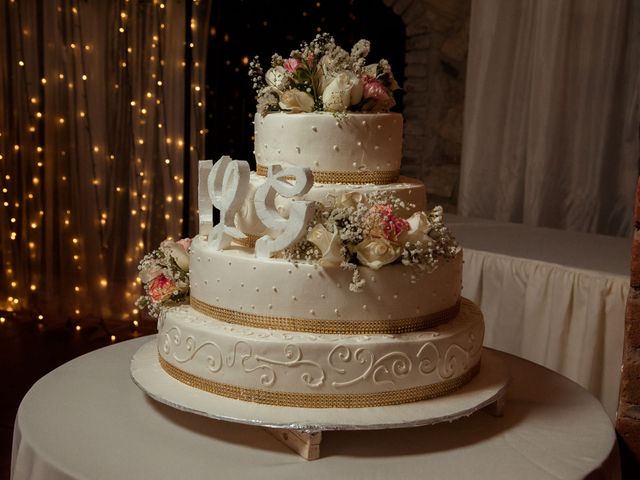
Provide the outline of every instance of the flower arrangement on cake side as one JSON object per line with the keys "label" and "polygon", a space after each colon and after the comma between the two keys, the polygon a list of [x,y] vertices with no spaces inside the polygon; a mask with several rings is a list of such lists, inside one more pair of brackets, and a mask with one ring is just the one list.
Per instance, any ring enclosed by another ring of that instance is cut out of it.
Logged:
{"label": "flower arrangement on cake side", "polygon": [[323,267],[340,266],[354,271],[350,290],[359,292],[365,284],[357,267],[364,266],[376,270],[388,264],[399,263],[428,273],[436,269],[441,258],[454,258],[460,247],[443,222],[443,209],[439,206],[427,212],[416,212],[405,218],[410,206],[392,194],[382,193],[365,194],[354,191],[343,194],[330,207],[316,202],[315,217],[309,226],[306,237],[285,251],[284,257],[294,262],[300,261],[316,263]]}
{"label": "flower arrangement on cake side", "polygon": [[338,114],[342,112],[387,112],[396,104],[392,93],[399,88],[388,61],[383,59],[373,64],[366,64],[366,57],[370,50],[370,41],[363,39],[357,42],[349,52],[337,45],[331,35],[325,33],[317,35],[313,41],[302,43],[299,49],[293,50],[287,59],[275,53],[271,59],[271,66],[265,74],[257,56],[250,63],[249,73],[257,96],[257,110],[262,115],[276,111],[294,113],[323,111]]}
{"label": "flower arrangement on cake side", "polygon": [[163,241],[158,248],[145,255],[138,266],[139,273],[138,275],[143,285],[145,294],[135,302],[136,306],[142,309],[147,309],[152,316],[158,316],[162,308],[183,304],[188,301],[190,288],[189,275],[189,250],[192,240],[187,238],[176,241],[168,240]]}

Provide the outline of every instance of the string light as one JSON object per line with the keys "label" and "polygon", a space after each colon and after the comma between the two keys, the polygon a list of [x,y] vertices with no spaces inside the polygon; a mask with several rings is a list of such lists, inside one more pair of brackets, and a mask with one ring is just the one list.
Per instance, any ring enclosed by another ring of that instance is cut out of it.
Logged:
{"label": "string light", "polygon": [[[107,155],[110,148],[94,130],[92,139],[92,124],[93,112],[88,110],[87,91],[89,84],[82,83],[77,86],[70,80],[80,77],[83,82],[88,82],[91,72],[83,56],[90,55],[94,48],[102,47],[83,40],[79,11],[80,5],[63,2],[55,7],[61,18],[71,12],[74,16],[73,25],[63,46],[71,56],[73,70],[68,70],[65,64],[52,65],[35,78],[37,90],[33,90],[33,77],[22,102],[27,102],[29,121],[22,123],[22,128],[32,134],[43,131],[41,122],[46,118],[58,131],[58,138],[68,128],[70,135],[83,135],[84,130],[89,133],[88,142],[79,145],[88,145],[95,172],[87,180],[99,188],[109,173],[103,166],[119,167],[114,154]],[[13,230],[3,232],[12,242],[19,238],[28,248],[30,258],[39,262],[44,251],[39,231],[44,228],[43,187],[46,182],[46,189],[58,186],[63,189],[76,188],[78,180],[71,175],[65,158],[78,153],[58,149],[48,144],[50,136],[41,145],[42,139],[36,135],[9,143],[10,155],[17,155],[27,174],[27,191],[10,189],[2,184],[2,193],[9,196],[1,199],[0,208],[8,209],[0,215]],[[174,178],[164,196],[169,205],[183,200],[182,190],[183,178],[175,175],[175,168],[170,158],[177,152],[169,151],[172,147],[183,148],[186,142],[178,137],[188,134],[167,123],[164,108],[163,87],[164,69],[183,70],[188,64],[180,58],[165,57],[167,51],[164,47],[166,25],[161,20],[170,12],[163,12],[161,17],[158,13],[148,24],[152,29],[148,34],[152,41],[145,44],[151,62],[148,73],[135,80],[141,88],[127,89],[131,93],[127,100],[133,108],[135,148],[151,143],[154,150],[160,142],[160,160],[168,173],[166,179]],[[131,184],[109,185],[110,195],[131,192],[131,215],[139,217],[133,225],[140,232],[150,227],[149,220],[152,200],[150,172],[140,157],[136,157],[135,168],[136,177]],[[117,35],[127,31],[130,13],[122,9],[118,24],[113,26],[111,35],[116,37],[120,57],[115,60],[122,68],[108,84],[116,92],[129,74],[125,69],[131,69],[140,58],[131,56],[134,52],[128,36]],[[12,269],[5,265],[4,270],[9,285],[14,284],[12,297],[0,299],[0,310],[29,307],[29,301],[24,295],[36,294],[42,287],[36,278],[31,278],[18,282]],[[82,270],[86,268],[85,249],[89,243],[77,234],[73,235],[71,210],[66,210],[56,219],[69,235],[67,260],[75,269]],[[58,95],[61,89],[67,90],[78,99],[76,111],[53,110],[54,102],[47,101],[45,94]],[[91,312],[81,312],[78,307],[92,289],[81,282],[91,282],[82,275],[78,285],[66,285],[66,289],[75,291],[76,305],[70,307],[77,316]],[[126,268],[132,268],[141,254],[145,252],[145,244],[141,237],[125,256]],[[201,77],[196,73],[193,84],[194,97],[192,105],[202,107],[203,103],[197,95],[203,90]],[[124,293],[125,298],[132,300],[139,295],[140,279],[136,278]],[[96,217],[99,225],[106,225],[111,217],[99,202]],[[16,52],[18,66],[23,67],[28,63],[35,63],[17,47]],[[33,170],[43,168],[45,162],[55,164],[58,173],[49,177],[44,176],[44,170]],[[166,225],[178,225],[177,208],[162,213],[166,219],[174,219]],[[108,277],[94,277],[93,282],[105,289],[111,287]],[[158,133],[154,136],[141,129],[147,121]],[[154,0],[152,9],[167,10],[168,4]],[[199,25],[196,18],[189,18],[189,24],[192,31],[196,31]],[[25,36],[29,35],[29,30],[19,26],[19,31]],[[8,173],[4,177],[7,182],[14,181]],[[58,212],[52,212],[48,219],[55,219]],[[193,69],[200,65],[197,60],[191,63]],[[134,318],[133,327],[139,327],[139,320]],[[136,307],[131,310],[134,316],[140,313]],[[194,42],[187,41],[189,48],[195,48]],[[77,332],[82,329],[78,322],[74,327]],[[14,202],[14,198],[24,198],[23,202]],[[74,219],[73,227],[82,228]],[[122,315],[123,320],[129,318],[129,313]],[[44,320],[44,315],[38,315],[38,320]],[[196,0],[194,10],[200,5]],[[30,46],[25,52],[34,51]],[[195,129],[202,134],[203,128]],[[29,70],[25,70],[25,75],[29,75]],[[0,153],[0,161],[5,158]],[[128,0],[124,3],[129,9]],[[199,109],[196,115],[202,115]],[[57,159],[62,160],[58,166]],[[110,339],[116,341],[115,335]],[[33,210],[22,210],[28,207]]]}

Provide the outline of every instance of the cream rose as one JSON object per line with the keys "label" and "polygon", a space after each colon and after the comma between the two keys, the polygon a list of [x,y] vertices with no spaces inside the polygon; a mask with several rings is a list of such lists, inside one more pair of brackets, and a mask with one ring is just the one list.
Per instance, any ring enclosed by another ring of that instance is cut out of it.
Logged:
{"label": "cream rose", "polygon": [[344,260],[342,253],[342,246],[338,231],[330,232],[323,225],[318,224],[308,233],[307,238],[308,241],[316,245],[321,251],[322,257],[319,261],[319,264],[323,266],[339,266]]}
{"label": "cream rose", "polygon": [[354,73],[345,71],[337,74],[326,86],[322,94],[323,103],[325,111],[339,112],[344,111],[351,105],[357,104],[361,101],[363,93],[363,88],[361,80]]}
{"label": "cream rose", "polygon": [[363,202],[365,199],[365,195],[360,192],[353,191],[351,192],[343,193],[340,198],[339,205],[343,207],[349,207],[356,208],[358,204]]}
{"label": "cream rose", "polygon": [[279,107],[292,113],[309,112],[313,111],[314,103],[313,97],[309,94],[300,90],[294,89],[289,89],[280,95]]}
{"label": "cream rose", "polygon": [[161,243],[160,248],[164,250],[169,255],[173,258],[176,263],[180,268],[185,271],[189,269],[189,256],[187,252],[184,247],[176,242],[170,240],[166,240]]}
{"label": "cream rose", "polygon": [[270,68],[265,75],[265,79],[268,85],[273,87],[279,90],[284,90],[289,82],[289,78],[285,69],[283,66],[275,66],[277,67]]}
{"label": "cream rose", "polygon": [[408,242],[413,243],[419,241],[424,242],[427,238],[428,234],[432,228],[432,224],[429,220],[428,215],[424,212],[420,211],[412,214],[407,220],[409,224],[409,229],[400,236],[399,241],[403,244]]}
{"label": "cream rose", "polygon": [[399,258],[402,252],[402,247],[383,238],[369,238],[358,244],[355,248],[358,260],[364,265],[376,270],[385,265],[393,262]]}
{"label": "cream rose", "polygon": [[144,284],[151,282],[155,278],[164,273],[164,269],[159,265],[154,263],[150,263],[146,268],[143,268],[139,271],[138,276]]}

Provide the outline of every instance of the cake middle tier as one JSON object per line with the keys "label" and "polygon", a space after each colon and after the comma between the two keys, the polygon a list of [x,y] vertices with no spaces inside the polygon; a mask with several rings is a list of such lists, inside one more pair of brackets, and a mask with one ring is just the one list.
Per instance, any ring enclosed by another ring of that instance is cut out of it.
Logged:
{"label": "cake middle tier", "polygon": [[293,114],[277,112],[265,115],[255,114],[255,154],[258,173],[264,175],[269,165],[278,164],[284,167],[291,166],[309,167],[313,172],[316,182],[327,183],[370,183],[383,184],[395,182],[398,177],[401,164],[403,122],[401,113],[348,113],[338,117],[328,112],[300,113]]}
{"label": "cake middle tier", "polygon": [[[328,207],[333,206],[340,202],[342,196],[348,193],[360,193],[364,195],[380,194],[385,195],[392,195],[404,202],[406,209],[403,213],[408,217],[415,212],[424,211],[426,207],[426,189],[424,184],[419,180],[408,177],[399,177],[397,182],[382,185],[364,184],[332,184],[314,183],[310,191],[300,197],[300,199],[318,202]],[[240,210],[235,217],[235,225],[244,233],[254,236],[263,235],[267,230],[258,217],[255,209],[254,198],[256,190],[265,182],[265,178],[252,172],[250,177],[249,190],[243,202]],[[291,203],[293,199],[277,196],[276,205],[279,213],[284,217],[288,217]]]}
{"label": "cake middle tier", "polygon": [[355,334],[396,333],[420,330],[447,321],[456,315],[460,301],[462,266],[462,250],[452,259],[440,259],[437,269],[429,272],[399,264],[386,265],[379,270],[358,266],[361,278],[366,282],[357,293],[350,289],[353,271],[339,267],[323,267],[316,264],[295,263],[275,258],[256,258],[252,249],[238,246],[220,252],[208,245],[206,237],[196,236],[191,247],[190,277],[191,285],[191,305],[202,313],[232,323],[255,327],[319,333]]}

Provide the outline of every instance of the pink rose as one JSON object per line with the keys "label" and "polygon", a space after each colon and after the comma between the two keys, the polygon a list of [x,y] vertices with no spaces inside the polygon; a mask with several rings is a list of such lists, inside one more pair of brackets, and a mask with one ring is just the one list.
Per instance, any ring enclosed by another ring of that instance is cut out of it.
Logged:
{"label": "pink rose", "polygon": [[176,243],[184,248],[184,250],[188,252],[190,248],[192,241],[192,239],[190,238],[185,238],[178,240]]}
{"label": "pink rose", "polygon": [[152,298],[154,302],[160,302],[170,297],[177,292],[177,289],[174,281],[162,274],[160,274],[149,282],[147,286],[147,292]]}
{"label": "pink rose", "polygon": [[301,61],[297,59],[293,58],[290,58],[284,61],[284,68],[287,72],[292,73],[293,73],[300,67],[301,63]]}
{"label": "pink rose", "polygon": [[373,77],[368,75],[364,75],[361,79],[363,83],[363,97],[366,99],[370,98],[377,101],[386,102],[390,100],[389,94],[380,81]]}
{"label": "pink rose", "polygon": [[399,217],[393,212],[393,208],[389,205],[377,204],[370,208],[365,217],[365,228],[370,236],[380,238],[384,238],[391,241],[396,241],[400,235],[409,229],[409,222],[403,218]]}

